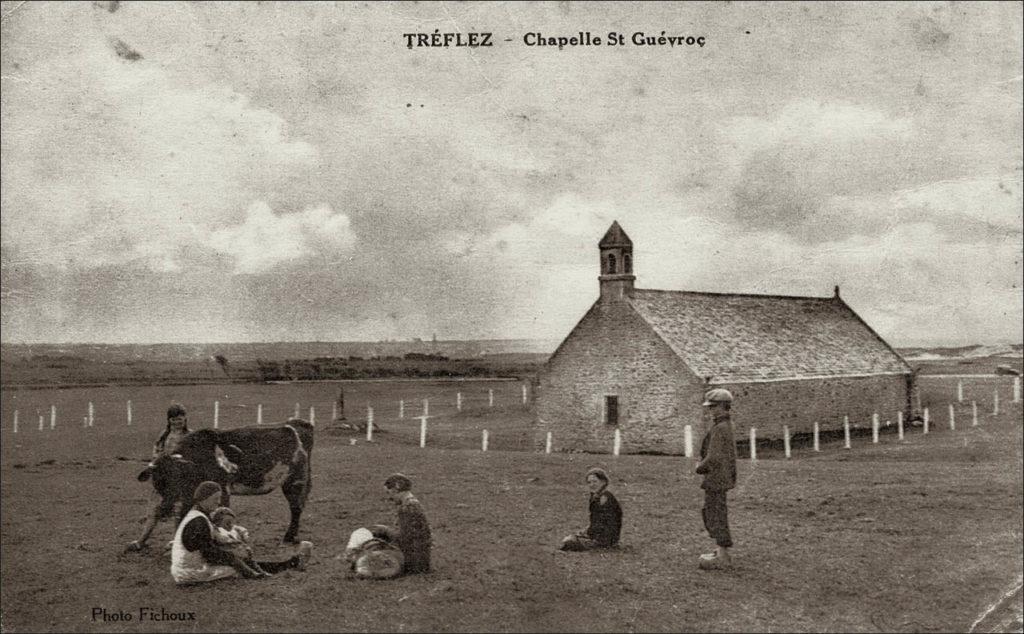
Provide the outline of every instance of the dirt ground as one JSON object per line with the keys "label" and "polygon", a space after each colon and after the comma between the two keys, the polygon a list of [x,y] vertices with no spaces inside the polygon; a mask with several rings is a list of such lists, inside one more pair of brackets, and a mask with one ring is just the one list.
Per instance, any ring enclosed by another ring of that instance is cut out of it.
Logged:
{"label": "dirt ground", "polygon": [[[701,493],[690,460],[681,457],[544,454],[506,449],[526,449],[528,410],[507,404],[485,414],[470,411],[448,421],[448,441],[420,450],[412,425],[379,436],[372,445],[321,432],[314,453],[314,488],[303,520],[302,537],[316,542],[314,561],[305,572],[290,571],[264,581],[229,580],[191,589],[173,585],[162,548],[173,532],[170,523],[160,525],[147,552],[126,555],[121,550],[138,535],[150,497],[150,487],[135,480],[155,427],[80,430],[39,443],[5,429],[2,474],[1,630],[6,631],[889,631],[967,631],[978,619],[981,630],[1020,631],[1019,596],[1012,591],[1022,576],[1022,442],[1020,405],[1006,402],[996,418],[984,413],[977,428],[963,415],[955,432],[936,421],[927,437],[914,428],[902,444],[889,432],[874,446],[869,437],[856,437],[852,451],[830,442],[817,454],[801,447],[788,462],[776,451],[763,452],[758,461],[740,460],[738,488],[730,495],[730,517],[737,546],[734,571],[698,572],[696,558],[711,547],[700,520]],[[383,499],[381,481],[394,470],[410,474],[434,530],[434,572],[376,583],[352,579],[340,558],[350,532],[360,526],[393,520],[394,512]],[[607,466],[626,515],[620,551],[566,555],[554,549],[561,537],[586,524],[585,470],[593,465]],[[284,498],[279,493],[233,500],[241,522],[254,534],[261,559],[285,558],[292,551],[277,544],[288,522]],[[138,620],[141,607],[171,614],[194,612],[194,622]],[[479,452],[478,429],[485,426],[507,436],[487,453]],[[103,621],[102,611],[132,615],[132,621]],[[11,405],[5,394],[5,427]]]}

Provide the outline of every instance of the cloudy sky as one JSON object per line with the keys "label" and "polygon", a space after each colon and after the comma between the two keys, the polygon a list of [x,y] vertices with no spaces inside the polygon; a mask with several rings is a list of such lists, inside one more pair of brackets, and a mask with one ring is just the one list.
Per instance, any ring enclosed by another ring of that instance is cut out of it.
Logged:
{"label": "cloudy sky", "polygon": [[[191,342],[564,337],[597,296],[597,241],[616,218],[634,241],[637,287],[826,296],[839,283],[844,300],[894,345],[1020,342],[1022,313],[1022,9],[1020,3],[606,5],[545,4],[41,3],[2,4],[2,341],[7,342]],[[494,47],[407,48],[403,33],[493,32]],[[624,33],[627,46],[526,47],[524,34],[566,35]],[[636,33],[706,37],[705,46],[634,46],[629,40]]]}

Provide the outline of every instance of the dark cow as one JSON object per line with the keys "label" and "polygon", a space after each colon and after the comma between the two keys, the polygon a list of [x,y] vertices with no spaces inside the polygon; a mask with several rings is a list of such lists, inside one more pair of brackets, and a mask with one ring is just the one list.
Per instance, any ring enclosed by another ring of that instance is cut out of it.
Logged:
{"label": "dark cow", "polygon": [[159,520],[172,516],[176,504],[180,503],[178,523],[189,510],[192,494],[200,483],[208,480],[220,483],[223,488],[221,505],[228,506],[231,494],[246,495],[263,495],[280,487],[288,502],[292,518],[283,540],[293,544],[297,539],[301,514],[312,485],[311,458],[314,436],[313,424],[300,419],[291,419],[282,425],[273,427],[246,427],[230,430],[199,429],[182,438],[174,454],[160,457],[137,476],[140,483],[151,479],[160,499],[152,510],[140,538],[128,545],[129,550],[141,549]]}

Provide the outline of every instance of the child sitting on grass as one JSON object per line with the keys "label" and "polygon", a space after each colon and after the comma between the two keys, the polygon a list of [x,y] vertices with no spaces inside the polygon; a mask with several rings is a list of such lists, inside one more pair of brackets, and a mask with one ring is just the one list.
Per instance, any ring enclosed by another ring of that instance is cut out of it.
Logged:
{"label": "child sitting on grass", "polygon": [[620,538],[623,514],[622,509],[616,498],[607,488],[609,484],[609,476],[605,470],[596,467],[588,470],[585,481],[589,492],[589,505],[590,523],[587,529],[565,537],[560,546],[560,551],[588,551],[598,549],[617,548]]}
{"label": "child sitting on grass", "polygon": [[218,507],[210,514],[210,519],[214,527],[214,540],[222,550],[234,556],[235,560],[231,565],[245,577],[261,577],[270,576],[252,558],[252,549],[249,543],[249,533],[243,526],[236,524],[234,512],[229,507]]}

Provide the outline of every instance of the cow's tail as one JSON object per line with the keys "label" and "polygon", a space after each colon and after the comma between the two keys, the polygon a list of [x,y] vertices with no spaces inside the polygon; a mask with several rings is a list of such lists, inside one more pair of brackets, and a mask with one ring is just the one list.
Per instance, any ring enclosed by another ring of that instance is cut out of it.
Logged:
{"label": "cow's tail", "polygon": [[315,428],[313,424],[303,419],[293,418],[287,421],[286,425],[294,430],[301,442],[301,444],[308,454],[311,454],[314,442],[314,432]]}

